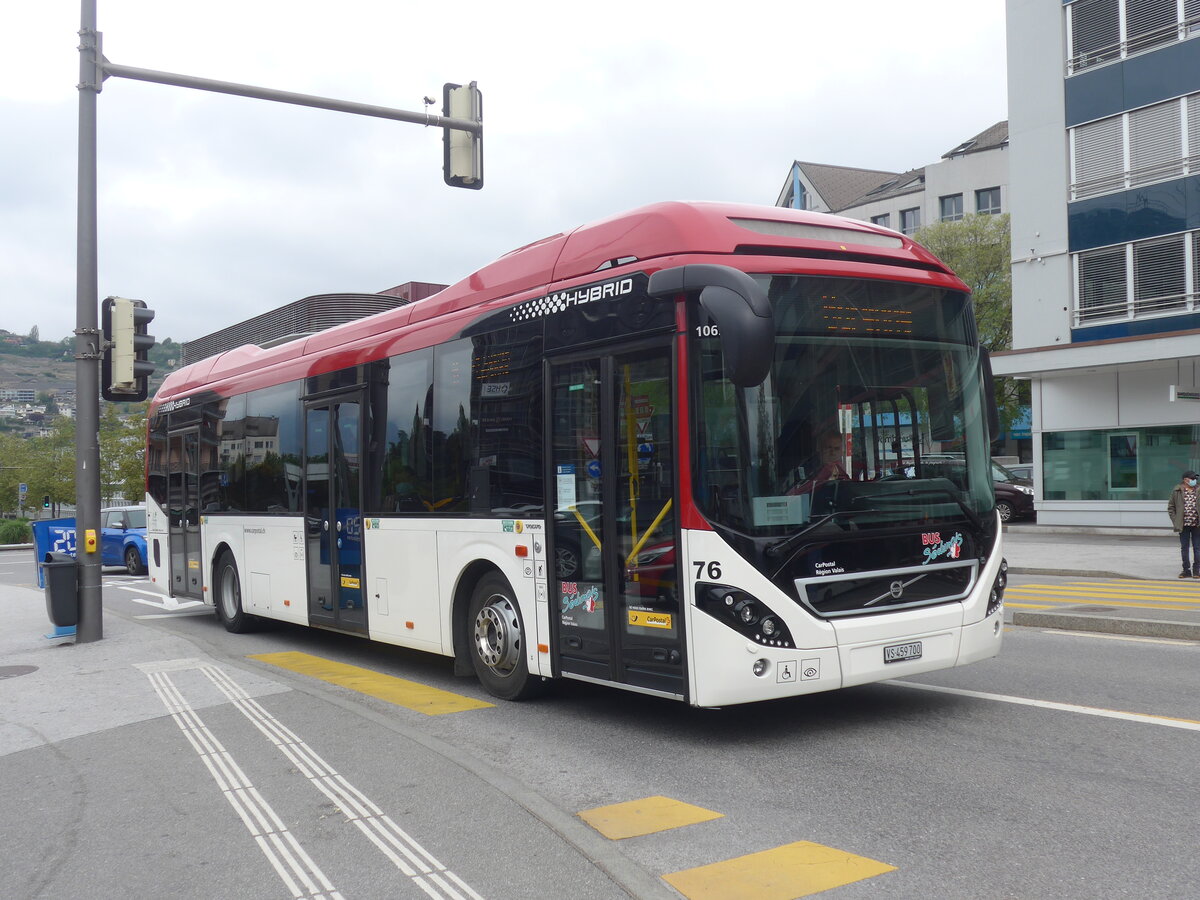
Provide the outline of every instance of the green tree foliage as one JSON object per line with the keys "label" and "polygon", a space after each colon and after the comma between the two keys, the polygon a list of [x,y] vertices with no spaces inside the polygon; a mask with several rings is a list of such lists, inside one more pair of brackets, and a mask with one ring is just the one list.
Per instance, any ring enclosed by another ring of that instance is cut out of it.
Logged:
{"label": "green tree foliage", "polygon": [[[58,417],[47,436],[28,439],[0,433],[0,510],[16,511],[19,483],[29,485],[25,508],[40,514],[42,498],[48,494],[56,505],[75,501],[75,421],[66,417]],[[142,502],[145,493],[143,463],[147,404],[127,405],[128,411],[120,412],[126,405],[104,404],[99,429],[101,500],[105,505],[122,494],[127,502]]]}
{"label": "green tree foliage", "polygon": [[[939,222],[918,230],[914,238],[954,271],[972,290],[977,326],[982,346],[992,353],[1012,348],[1012,307],[1010,226],[1008,214],[994,215],[972,214],[956,222]],[[1014,379],[996,379],[996,395],[1003,430],[1009,430],[1020,414],[1021,405],[1028,403],[1028,383]]]}
{"label": "green tree foliage", "polygon": [[123,416],[118,414],[118,404],[103,404],[99,430],[100,442],[100,464],[102,501],[107,504],[120,494],[128,504],[142,502],[145,494],[144,453],[147,403],[127,405],[131,411]]}

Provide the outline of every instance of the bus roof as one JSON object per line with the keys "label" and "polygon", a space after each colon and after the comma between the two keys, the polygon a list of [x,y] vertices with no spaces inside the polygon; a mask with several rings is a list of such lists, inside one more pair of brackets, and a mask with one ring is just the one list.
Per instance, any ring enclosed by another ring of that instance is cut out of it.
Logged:
{"label": "bus roof", "polygon": [[648,205],[519,247],[427,299],[344,324],[267,349],[248,344],[172,372],[160,387],[153,404],[205,385],[347,345],[401,327],[572,278],[594,275],[613,267],[683,254],[727,255],[746,254],[778,255],[784,250],[820,258],[840,258],[922,270],[949,278],[959,290],[967,290],[938,259],[900,233],[861,221],[815,212],[746,204],[672,201]]}

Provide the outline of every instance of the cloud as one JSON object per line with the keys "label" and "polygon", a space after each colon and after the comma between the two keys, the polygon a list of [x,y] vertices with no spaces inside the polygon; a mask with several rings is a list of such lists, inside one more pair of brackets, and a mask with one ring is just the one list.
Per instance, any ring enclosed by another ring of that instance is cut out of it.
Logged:
{"label": "cloud", "polygon": [[[852,6],[782,6],[757,0],[711,10],[619,1],[588,9],[541,2],[501,5],[470,0],[449,7],[364,0],[248,3],[213,0],[194,10],[149,0],[98,0],[105,55],[113,62],[420,111],[425,94],[440,98],[442,82],[477,80],[484,94],[485,188],[479,192],[448,189],[441,179],[442,135],[436,129],[110,78],[99,98],[100,292],[144,298],[157,312],[155,334],[184,341],[304,296],[329,291],[376,291],[408,280],[453,282],[516,246],[641,204],[666,199],[717,199],[772,204],[793,158],[895,170],[922,165],[1006,115],[1002,3],[935,0],[906,4],[865,0]],[[68,335],[74,326],[77,13],[58,4],[28,4],[11,16],[10,32],[24,35],[9,64],[32,76],[0,85],[0,117],[10,138],[0,144],[0,327],[26,332],[35,321],[46,338]]]}

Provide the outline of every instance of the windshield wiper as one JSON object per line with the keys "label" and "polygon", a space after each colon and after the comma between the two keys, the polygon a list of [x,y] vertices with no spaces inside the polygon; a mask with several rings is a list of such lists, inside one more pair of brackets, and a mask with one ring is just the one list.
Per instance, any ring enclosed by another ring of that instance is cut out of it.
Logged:
{"label": "windshield wiper", "polygon": [[827,514],[815,520],[800,530],[767,546],[764,552],[770,558],[775,559],[792,549],[807,535],[824,524],[840,516],[849,515],[856,515],[866,512],[879,512],[879,509],[838,510]]}
{"label": "windshield wiper", "polygon": [[933,486],[927,486],[919,489],[911,488],[905,491],[897,491],[876,495],[880,497],[905,496],[914,496],[925,493],[939,494],[948,497],[956,503],[967,519],[980,531],[984,530],[984,524],[976,512],[952,490]]}

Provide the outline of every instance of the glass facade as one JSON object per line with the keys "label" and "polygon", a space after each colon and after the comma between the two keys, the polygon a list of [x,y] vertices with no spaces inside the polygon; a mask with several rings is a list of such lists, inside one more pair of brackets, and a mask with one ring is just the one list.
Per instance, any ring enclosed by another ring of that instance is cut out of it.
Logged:
{"label": "glass facade", "polygon": [[1042,498],[1046,500],[1161,500],[1164,504],[1173,486],[1178,483],[1182,472],[1188,469],[1200,469],[1200,425],[1169,425],[1150,427],[1044,432],[1042,444]]}

